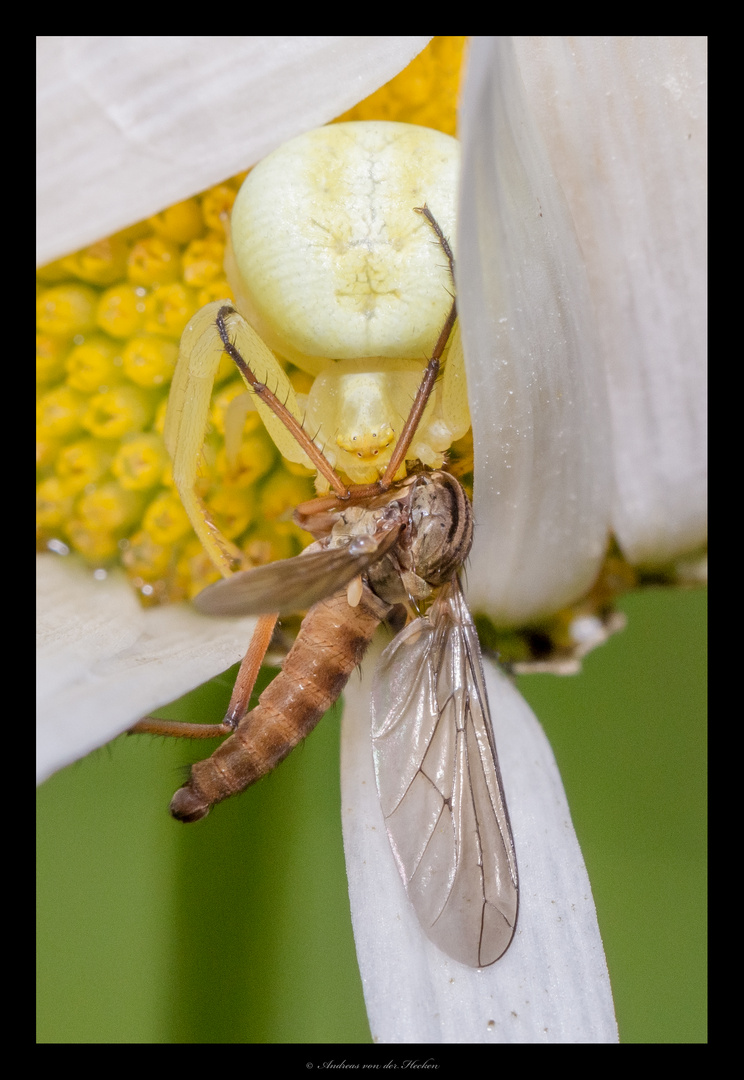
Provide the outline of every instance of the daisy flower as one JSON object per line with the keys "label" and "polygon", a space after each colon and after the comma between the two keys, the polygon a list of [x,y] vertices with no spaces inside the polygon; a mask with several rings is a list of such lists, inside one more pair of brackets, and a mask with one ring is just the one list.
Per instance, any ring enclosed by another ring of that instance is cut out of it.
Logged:
{"label": "daisy flower", "polygon": [[[175,493],[161,439],[163,410],[181,331],[199,306],[226,293],[222,264],[228,213],[244,171],[293,135],[335,119],[397,119],[458,133],[463,146],[456,279],[473,425],[473,481],[477,534],[467,573],[469,602],[516,671],[543,661],[566,671],[617,628],[613,597],[644,582],[685,583],[699,579],[705,543],[705,44],[699,39],[471,39],[457,125],[455,112],[463,39],[435,39],[408,68],[426,38],[40,38],[39,43],[38,505],[39,567],[39,778],[43,779],[238,660],[251,625],[198,617],[184,604],[210,577]],[[552,750],[533,714],[502,669],[487,661],[487,684],[520,870],[521,907],[515,940],[492,968],[471,971],[443,956],[423,935],[407,902],[382,827],[369,754],[369,682],[375,664],[369,658],[346,692],[341,743],[341,810],[354,937],[372,1038],[381,1042],[573,1042],[617,1040],[612,995],[589,882]],[[261,876],[280,879],[288,872],[286,845],[256,853],[244,834],[262,830],[272,839],[278,817],[302,804],[298,786],[264,812],[227,808],[177,856],[150,848],[145,887],[168,897],[158,938],[165,957],[178,957],[194,898],[208,905],[201,918],[227,922],[230,957],[249,985],[262,960],[272,965],[282,910],[244,930],[238,898]],[[295,554],[302,542],[283,512],[309,494],[309,477],[283,467],[262,428],[248,423],[243,446],[232,457],[217,445],[238,394],[227,364],[218,381],[202,493],[227,536],[258,561]],[[262,1041],[262,1028],[245,1011],[242,1036],[165,1021],[152,1041],[224,1041]],[[299,822],[293,843],[319,856],[315,871],[291,882],[289,908],[309,912],[313,877],[327,869],[316,839]],[[205,941],[175,961],[185,986],[207,984],[218,952]],[[301,1021],[263,1039],[322,1041],[348,1038],[332,1025],[306,1030]],[[164,1008],[149,961],[138,996],[156,1010]],[[250,989],[220,982],[216,994],[249,1010]],[[102,816],[151,814],[121,794]],[[355,991],[337,979],[328,1010],[340,1014]],[[102,1017],[97,1041],[126,1041],[128,1036]],[[226,892],[215,881],[235,861],[243,864]],[[205,836],[219,846],[220,869],[208,869]],[[137,941],[137,894],[131,892],[131,943]],[[173,887],[180,871],[193,896]],[[53,553],[72,550],[88,564]]]}

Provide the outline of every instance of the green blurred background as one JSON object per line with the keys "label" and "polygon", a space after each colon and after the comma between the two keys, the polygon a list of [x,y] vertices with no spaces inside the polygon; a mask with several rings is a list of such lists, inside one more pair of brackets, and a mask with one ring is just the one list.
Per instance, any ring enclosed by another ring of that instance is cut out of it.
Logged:
{"label": "green blurred background", "polygon": [[[350,923],[340,828],[339,712],[334,710],[276,772],[192,829],[173,822],[166,811],[171,796],[182,781],[183,765],[209,753],[215,744],[125,736],[54,776],[38,790],[38,1039],[42,1042],[206,1042],[365,1042],[369,1036]],[[623,599],[630,627],[587,658],[580,677],[524,676],[518,684],[547,731],[557,757],[591,880],[609,967],[622,1042],[706,1042],[706,592],[650,591]],[[166,711],[172,718],[216,719],[230,694],[228,674]]]}

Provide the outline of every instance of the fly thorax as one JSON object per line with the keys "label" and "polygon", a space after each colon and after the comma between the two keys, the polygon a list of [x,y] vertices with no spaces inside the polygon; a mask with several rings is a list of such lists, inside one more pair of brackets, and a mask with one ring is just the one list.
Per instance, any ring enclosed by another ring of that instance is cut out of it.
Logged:
{"label": "fly thorax", "polygon": [[466,493],[457,479],[448,473],[435,472],[418,478],[411,496],[409,515],[411,569],[420,578],[434,586],[442,584],[463,564],[470,550],[473,536],[473,516],[472,507]]}

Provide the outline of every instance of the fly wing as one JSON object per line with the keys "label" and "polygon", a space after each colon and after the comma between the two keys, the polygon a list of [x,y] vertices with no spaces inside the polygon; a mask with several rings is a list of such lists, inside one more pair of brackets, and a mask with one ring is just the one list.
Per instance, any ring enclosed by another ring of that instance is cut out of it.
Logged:
{"label": "fly wing", "polygon": [[461,963],[480,968],[493,963],[506,951],[515,930],[518,903],[516,858],[494,744],[477,634],[456,577],[441,592],[426,617],[417,619],[399,634],[382,654],[375,676],[372,698],[372,734],[377,785],[391,845],[408,894],[424,930],[440,949]]}
{"label": "fly wing", "polygon": [[287,614],[307,610],[320,600],[340,590],[390,549],[398,538],[401,526],[397,526],[371,535],[351,537],[347,545],[313,551],[234,574],[209,586],[194,598],[194,603],[198,610],[208,615],[239,616],[277,612]]}

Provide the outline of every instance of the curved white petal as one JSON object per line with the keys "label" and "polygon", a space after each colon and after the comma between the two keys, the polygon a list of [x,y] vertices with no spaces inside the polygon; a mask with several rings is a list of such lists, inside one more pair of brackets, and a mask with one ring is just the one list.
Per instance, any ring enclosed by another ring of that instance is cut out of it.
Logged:
{"label": "curved white petal", "polygon": [[426,45],[428,37],[166,36],[58,37],[37,38],[37,262],[44,263],[136,222],[251,165],[292,136],[333,119],[395,75]]}
{"label": "curved white petal", "polygon": [[707,40],[701,37],[516,38],[516,51],[529,105],[548,147],[551,163],[568,200],[586,261],[609,390],[614,476],[612,527],[628,560],[635,564],[662,565],[701,546],[706,540],[707,140]]}
{"label": "curved white petal", "polygon": [[471,48],[460,119],[463,148],[463,169],[458,242],[458,291],[475,446],[475,502],[477,527],[467,586],[472,605],[486,610],[497,623],[516,624],[559,609],[588,590],[602,563],[609,531],[611,486],[607,403],[584,264],[569,212],[527,103],[510,39],[475,39]]}
{"label": "curved white petal", "polygon": [[247,647],[255,620],[205,619],[183,604],[143,610],[123,575],[111,575],[102,581],[95,580],[90,571],[68,559],[43,554],[37,560],[37,782],[116,736],[146,713],[177,698],[240,660]]}
{"label": "curved white petal", "polygon": [[392,1043],[493,1042],[614,1042],[618,1040],[610,985],[591,890],[554,757],[544,733],[525,702],[503,674],[486,661],[486,677],[499,759],[514,834],[520,882],[520,906],[515,938],[506,954],[492,966],[479,972],[447,958],[424,935],[408,900],[390,849],[375,784],[370,737],[369,699],[376,656],[372,652],[364,661],[362,681],[353,677],[346,690],[342,737],[342,820],[355,942],[373,1040]]}

